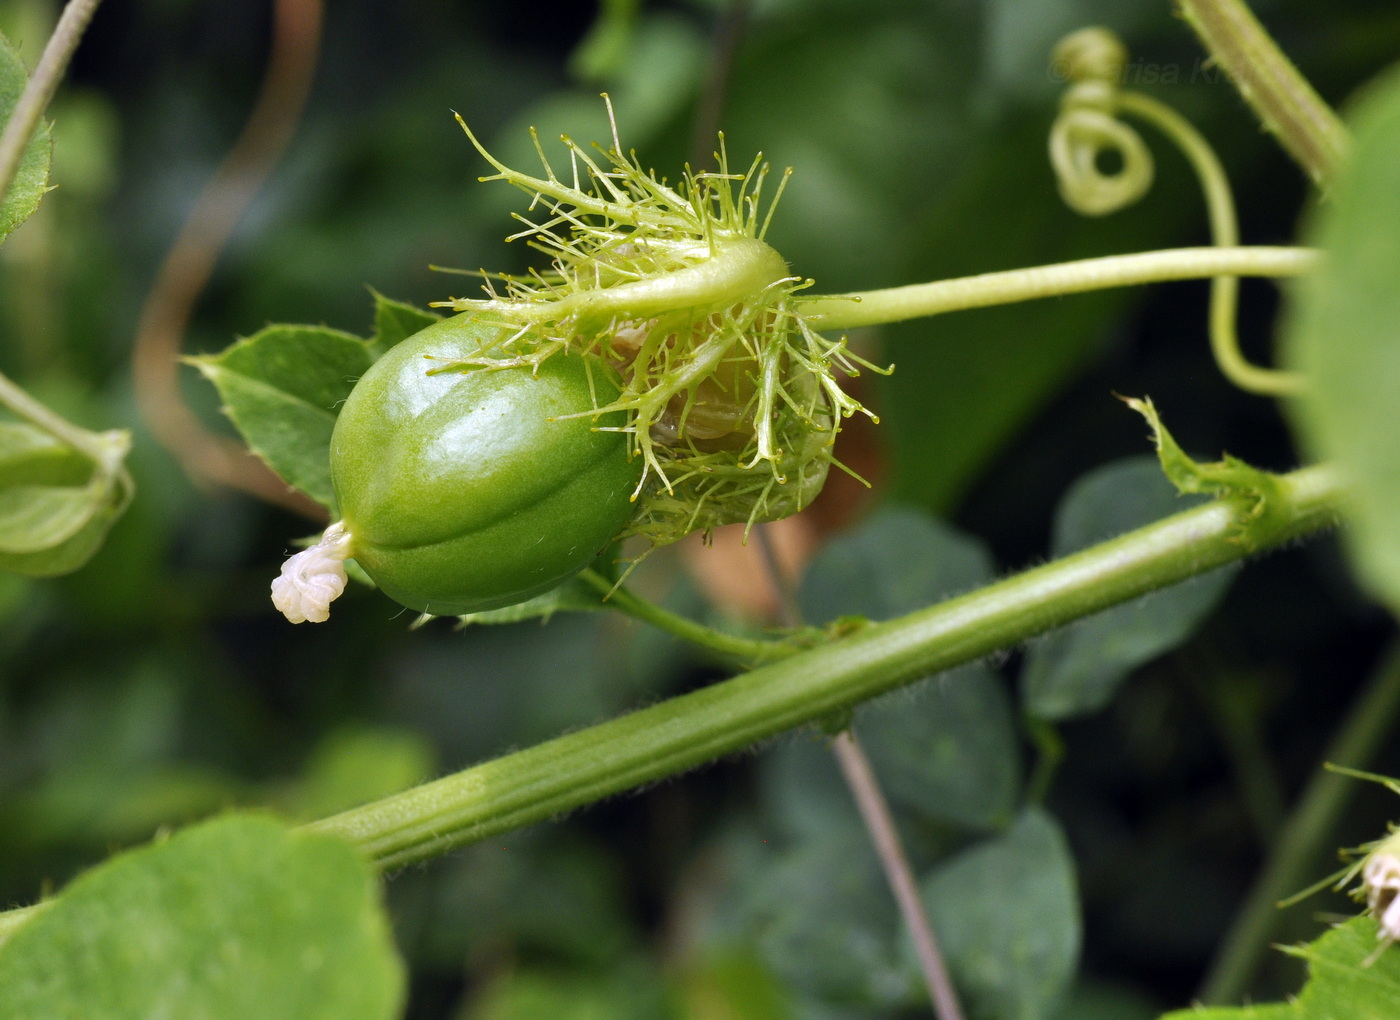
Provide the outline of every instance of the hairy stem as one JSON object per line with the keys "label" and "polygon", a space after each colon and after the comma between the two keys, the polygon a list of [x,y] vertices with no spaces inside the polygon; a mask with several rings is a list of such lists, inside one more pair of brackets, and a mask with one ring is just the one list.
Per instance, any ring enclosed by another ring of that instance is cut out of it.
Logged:
{"label": "hairy stem", "polygon": [[578,577],[605,597],[607,606],[654,626],[676,637],[724,656],[746,662],[768,661],[792,654],[797,650],[794,646],[778,641],[746,638],[716,630],[669,611],[637,596],[590,569],[581,572]]}
{"label": "hairy stem", "polygon": [[101,0],[69,0],[48,42],[0,137],[0,198],[4,197],[14,180],[24,153],[48,105],[60,84],[69,61]]}
{"label": "hairy stem", "polygon": [[[309,829],[347,837],[383,869],[401,867],[709,762],[795,727],[834,716],[873,696],[1010,646],[1059,625],[1244,557],[1248,551],[1237,538],[1252,508],[1248,500],[1226,499],[1188,510],[1118,538],[899,619],[863,628],[849,635],[713,685],[476,766],[425,785],[312,824]],[[1336,519],[1343,491],[1330,468],[1320,465],[1280,477],[1277,498],[1280,527],[1262,544],[1274,546],[1327,526]]]}
{"label": "hairy stem", "polygon": [[1306,274],[1316,266],[1320,253],[1306,248],[1258,246],[1250,247],[1193,247],[1102,257],[843,295],[821,295],[798,299],[798,312],[817,330],[836,330],[889,323],[942,313],[1139,284],[1230,275],[1239,276],[1288,277]]}
{"label": "hairy stem", "polygon": [[[1250,978],[1270,943],[1279,915],[1278,902],[1309,882],[1308,869],[1316,865],[1357,785],[1351,776],[1318,769],[1272,844],[1273,850],[1225,938],[1199,993],[1203,1003],[1234,1003],[1247,991]],[[1325,762],[1363,770],[1392,731],[1400,705],[1400,642],[1393,645],[1349,712],[1323,758]]]}
{"label": "hairy stem", "polygon": [[[848,726],[831,742],[831,750],[861,818],[905,926],[911,938],[937,1020],[963,1020],[964,1015],[887,800],[876,775],[853,729]],[[774,544],[770,539],[771,524],[757,529],[757,539],[766,572],[780,596],[781,616],[787,625],[795,627],[803,623],[796,594],[780,566]]]}
{"label": "hairy stem", "polygon": [[1177,0],[1179,9],[1213,57],[1254,110],[1264,127],[1276,136],[1284,148],[1320,187],[1328,184],[1348,148],[1349,135],[1334,111],[1326,104],[1275,43],[1242,0]]}

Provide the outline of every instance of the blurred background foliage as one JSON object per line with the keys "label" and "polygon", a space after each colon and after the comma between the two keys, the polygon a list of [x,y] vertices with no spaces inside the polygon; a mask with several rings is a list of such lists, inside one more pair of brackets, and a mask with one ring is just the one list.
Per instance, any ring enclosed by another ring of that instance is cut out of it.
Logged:
{"label": "blurred background foliage", "polygon": [[[442,623],[418,631],[382,596],[356,589],[325,626],[292,628],[270,609],[267,586],[291,540],[314,525],[235,494],[195,486],[143,428],[129,380],[135,319],[161,256],[248,115],[270,43],[269,5],[147,0],[101,8],[54,106],[54,193],[0,251],[0,368],[85,428],[132,427],[138,498],[94,562],[70,577],[35,582],[0,574],[0,900],[25,903],[110,851],[232,804],[264,804],[298,817],[315,817],[705,682],[716,668],[666,638],[605,615],[455,632]],[[475,286],[428,266],[521,268],[530,253],[502,243],[521,195],[474,179],[487,169],[450,118],[456,109],[506,163],[533,166],[528,133],[606,139],[601,89],[613,95],[623,142],[669,176],[707,159],[720,125],[735,163],[757,150],[795,172],[769,239],[828,293],[1208,240],[1200,198],[1183,160],[1153,139],[1159,181],[1139,207],[1097,221],[1061,205],[1044,151],[1060,88],[1047,57],[1059,36],[1090,23],[1118,30],[1135,55],[1126,81],[1174,105],[1216,144],[1237,191],[1246,243],[1287,243],[1308,198],[1303,176],[1261,131],[1165,0],[760,0],[613,0],[595,5],[346,1],[330,5],[311,103],[287,154],[225,251],[187,333],[186,352],[213,352],[271,322],[313,322],[368,333],[371,287],[419,305]],[[1390,633],[1388,618],[1355,593],[1327,538],[1245,566],[1222,593],[1195,598],[1187,633],[1116,662],[1116,699],[1092,695],[1059,727],[1065,756],[1040,809],[1024,792],[1036,755],[1017,721],[1022,663],[1037,686],[1079,647],[1033,648],[875,705],[857,716],[956,957],[984,951],[966,919],[993,907],[984,897],[945,918],[951,890],[990,886],[1032,860],[1044,879],[994,917],[1020,918],[1054,993],[989,978],[969,995],[977,1017],[1049,1017],[1079,954],[1077,985],[1061,1016],[1133,1019],[1188,1002],[1281,822]],[[400,946],[413,968],[409,1016],[480,1018],[919,1016],[917,979],[876,866],[819,735],[796,734],[758,752],[400,875],[387,886]],[[1298,460],[1273,404],[1231,391],[1208,359],[1204,284],[1188,283],[950,315],[852,337],[898,371],[861,389],[883,424],[846,433],[842,455],[877,482],[872,491],[836,484],[810,516],[822,538],[887,504],[903,507],[818,555],[801,591],[806,613],[891,615],[1052,555],[1054,510],[1081,474],[1146,449],[1143,426],[1111,395],[1150,393],[1186,449],[1286,469]],[[1326,99],[1338,103],[1400,52],[1400,13],[1383,0],[1276,0],[1255,9]],[[637,585],[682,612],[717,615],[677,554],[648,560]],[[52,0],[5,0],[0,27],[32,63],[57,13]],[[1264,361],[1278,299],[1270,285],[1245,283],[1244,345]],[[1362,790],[1335,844],[1374,838],[1393,811],[1383,791]],[[1295,964],[1269,959],[1249,989],[1263,999],[1297,987]],[[1318,910],[1347,910],[1342,900],[1286,913],[1277,940],[1312,937]],[[224,430],[212,389],[186,371],[186,396],[212,428]],[[927,572],[908,564],[911,549],[930,550]],[[900,576],[880,578],[880,542]],[[1400,773],[1392,748],[1373,767]],[[1109,500],[1105,522],[1133,516]]]}

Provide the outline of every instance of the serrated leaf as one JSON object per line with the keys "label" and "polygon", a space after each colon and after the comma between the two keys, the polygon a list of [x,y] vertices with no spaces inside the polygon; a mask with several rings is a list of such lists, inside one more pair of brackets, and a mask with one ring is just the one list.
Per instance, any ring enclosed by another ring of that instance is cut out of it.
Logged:
{"label": "serrated leaf", "polygon": [[1392,1020],[1400,1015],[1400,950],[1392,946],[1379,951],[1376,923],[1369,917],[1361,915],[1331,929],[1310,944],[1286,950],[1308,962],[1309,979],[1296,999],[1286,1003],[1237,1007],[1200,1007],[1168,1013],[1162,1020]]}
{"label": "serrated leaf", "polygon": [[52,1020],[148,1020],[157,1017],[245,1020],[250,1017],[276,1017],[280,1020],[388,1020],[396,1015],[403,997],[404,973],[391,945],[374,878],[363,860],[349,844],[329,838],[296,833],[265,817],[229,816],[179,832],[168,840],[119,855],[81,876],[13,935],[0,952],[0,1016]]}
{"label": "serrated leaf", "polygon": [[1150,398],[1122,398],[1127,405],[1141,414],[1149,423],[1163,473],[1181,494],[1206,494],[1243,500],[1247,509],[1233,537],[1248,549],[1257,549],[1267,544],[1290,520],[1289,502],[1284,494],[1280,476],[1257,468],[1227,453],[1217,462],[1199,462],[1187,455],[1167,430]]}
{"label": "serrated leaf", "polygon": [[[46,191],[52,146],[49,125],[42,121],[22,156],[14,181],[0,203],[0,241],[34,213]],[[28,80],[24,63],[8,41],[0,35],[0,124],[7,122]]]}
{"label": "serrated leaf", "polygon": [[0,422],[0,569],[32,576],[53,576],[77,570],[97,551],[109,528],[129,504],[133,485],[122,466],[130,441],[125,432],[111,432],[91,437],[104,452],[101,464],[39,428],[22,422]]}
{"label": "serrated leaf", "polygon": [[367,342],[350,334],[324,327],[277,324],[239,341],[219,354],[190,360],[217,387],[226,411],[252,451],[289,484],[328,508],[335,503],[329,467],[329,445],[339,406],[375,359]]}
{"label": "serrated leaf", "polygon": [[375,291],[371,290],[374,301],[374,322],[375,332],[369,343],[375,357],[380,356],[393,346],[429,325],[439,320],[441,316],[405,303],[390,299]]}
{"label": "serrated leaf", "polygon": [[[1043,719],[1061,719],[1095,711],[1107,704],[1129,672],[1185,642],[1218,602],[1235,576],[1235,569],[1224,568],[1100,613],[1052,633],[1031,645],[1022,677],[1023,698],[1028,712]],[[1137,457],[1114,462],[1088,473],[1075,482],[1057,508],[1051,552],[1060,557],[1185,509],[1197,500],[1180,497],[1152,457]]]}
{"label": "serrated leaf", "polygon": [[1395,286],[1400,258],[1400,93],[1400,71],[1393,71],[1367,89],[1352,118],[1354,141],[1347,161],[1307,232],[1309,241],[1323,248],[1327,256],[1316,271],[1296,284],[1285,336],[1287,361],[1306,378],[1306,390],[1293,406],[1295,428],[1312,456],[1335,462],[1349,489],[1347,545],[1356,575],[1396,613],[1400,613],[1400,451],[1394,439],[1400,432],[1400,409],[1395,384],[1400,375],[1400,287]]}
{"label": "serrated leaf", "polygon": [[1029,809],[1005,833],[976,845],[936,868],[921,884],[921,895],[940,944],[971,1017],[981,1020],[1037,1020],[1054,1015],[1076,971],[1081,935],[1074,865],[1058,823],[1039,809]]}

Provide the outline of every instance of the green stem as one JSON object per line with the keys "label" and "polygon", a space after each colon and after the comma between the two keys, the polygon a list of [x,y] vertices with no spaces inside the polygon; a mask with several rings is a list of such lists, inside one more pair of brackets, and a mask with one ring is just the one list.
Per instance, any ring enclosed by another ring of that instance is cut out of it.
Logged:
{"label": "green stem", "polygon": [[[1350,776],[1318,769],[1273,844],[1273,850],[1225,938],[1201,989],[1200,1000],[1209,1003],[1237,1002],[1243,994],[1260,959],[1267,950],[1280,915],[1277,902],[1308,882],[1306,871],[1315,865],[1323,847],[1329,844],[1337,822],[1357,787]],[[1394,644],[1352,708],[1322,760],[1352,768],[1364,768],[1390,734],[1400,707],[1400,642]]]}
{"label": "green stem", "polygon": [[47,43],[33,74],[29,79],[0,136],[0,199],[5,196],[13,182],[24,154],[45,110],[60,84],[70,59],[101,0],[69,0],[53,33]]}
{"label": "green stem", "polygon": [[1327,186],[1348,148],[1349,135],[1334,111],[1326,104],[1275,43],[1242,0],[1177,0],[1180,12],[1265,126],[1319,186]]}
{"label": "green stem", "polygon": [[[500,758],[308,826],[349,839],[383,869],[401,867],[701,765],[798,726],[828,718],[891,689],[1016,644],[1049,629],[1246,556],[1247,550],[1237,538],[1251,511],[1249,501],[1225,499],[1188,510],[1118,538],[905,617],[864,628],[848,636],[704,688]],[[1343,492],[1331,469],[1319,465],[1279,477],[1278,510],[1281,527],[1264,544],[1278,545],[1330,525],[1336,518]]]}
{"label": "green stem", "polygon": [[608,606],[669,633],[683,640],[746,663],[769,661],[793,654],[798,648],[780,641],[754,639],[728,634],[705,626],[639,597],[593,570],[587,568],[577,576],[601,594]]}
{"label": "green stem", "polygon": [[[1115,108],[1150,123],[1172,141],[1188,160],[1200,183],[1206,202],[1213,242],[1217,247],[1230,248],[1240,244],[1235,204],[1226,173],[1210,145],[1191,123],[1171,108],[1150,97],[1132,92],[1123,92],[1115,96]],[[1236,329],[1239,283],[1236,276],[1215,276],[1212,281],[1209,317],[1209,334],[1213,356],[1224,375],[1237,386],[1249,392],[1269,396],[1295,395],[1302,390],[1302,377],[1295,373],[1261,368],[1249,363],[1240,351]]]}
{"label": "green stem", "polygon": [[836,330],[891,323],[941,313],[1146,283],[1213,277],[1223,275],[1275,277],[1301,276],[1316,267],[1319,253],[1307,248],[1255,246],[1251,247],[1204,247],[1171,249],[1087,259],[885,289],[839,295],[819,295],[797,300],[798,313],[816,330]]}

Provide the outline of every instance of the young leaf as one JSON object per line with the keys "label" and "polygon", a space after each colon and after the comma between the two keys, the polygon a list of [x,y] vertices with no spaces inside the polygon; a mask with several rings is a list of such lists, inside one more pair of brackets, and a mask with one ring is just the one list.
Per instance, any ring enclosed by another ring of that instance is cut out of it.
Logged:
{"label": "young leaf", "polygon": [[[23,154],[13,183],[0,202],[0,241],[35,212],[47,188],[47,184],[52,145],[48,123],[42,122]],[[22,60],[7,40],[0,35],[0,125],[8,120],[27,82],[27,74]]]}
{"label": "young leaf", "polygon": [[1081,938],[1073,861],[1058,823],[1038,809],[1030,809],[1006,832],[980,844],[941,865],[921,883],[921,894],[942,949],[972,1017],[987,1020],[1037,1020],[1053,1016],[1075,973]]}
{"label": "young leaf", "polygon": [[380,356],[393,346],[427,326],[439,320],[441,316],[386,297],[376,291],[371,290],[374,300],[374,320],[375,332],[368,343],[375,357]]}
{"label": "young leaf", "polygon": [[1400,401],[1396,401],[1395,380],[1400,377],[1400,287],[1396,287],[1396,268],[1400,263],[1400,88],[1400,71],[1393,71],[1369,88],[1353,115],[1354,143],[1346,163],[1312,224],[1310,240],[1324,249],[1327,256],[1317,271],[1297,284],[1286,333],[1288,359],[1307,379],[1307,388],[1293,409],[1296,430],[1313,456],[1335,461],[1350,488],[1348,546],[1357,576],[1395,612],[1400,613],[1400,453],[1394,438],[1400,433]]}
{"label": "young leaf", "polygon": [[122,463],[130,444],[128,434],[115,431],[91,437],[104,451],[101,465],[36,426],[19,422],[0,422],[0,568],[29,576],[54,576],[78,569],[96,552],[111,525],[129,504],[133,489]]}
{"label": "young leaf", "polygon": [[[1223,569],[1100,613],[1050,634],[1030,646],[1023,675],[1023,695],[1027,711],[1040,718],[1061,719],[1098,710],[1110,700],[1129,672],[1184,642],[1219,601],[1234,575],[1233,569]],[[1178,511],[1191,501],[1181,499],[1152,457],[1137,457],[1110,463],[1078,479],[1058,507],[1052,543],[1052,554],[1060,557]]]}
{"label": "young leaf", "polygon": [[1286,1003],[1259,1006],[1196,1008],[1169,1013],[1161,1020],[1342,1020],[1391,1020],[1400,1015],[1400,950],[1393,947],[1379,948],[1376,923],[1369,917],[1361,915],[1331,929],[1310,944],[1285,950],[1307,962],[1310,977],[1298,997]]}
{"label": "young leaf", "polygon": [[329,442],[339,408],[359,378],[376,359],[366,341],[352,335],[324,327],[276,325],[239,341],[219,354],[189,359],[218,389],[226,411],[253,452],[289,484],[329,508],[334,502],[329,463]]}
{"label": "young leaf", "polygon": [[391,946],[374,878],[353,847],[334,839],[296,834],[264,817],[229,816],[182,831],[166,841],[121,854],[80,877],[18,930],[0,950],[0,1017],[60,1018],[101,1017],[105,1020],[146,1020],[156,1016],[233,1020],[270,1016],[286,1020],[387,1020],[398,1015],[404,987],[403,969]]}

